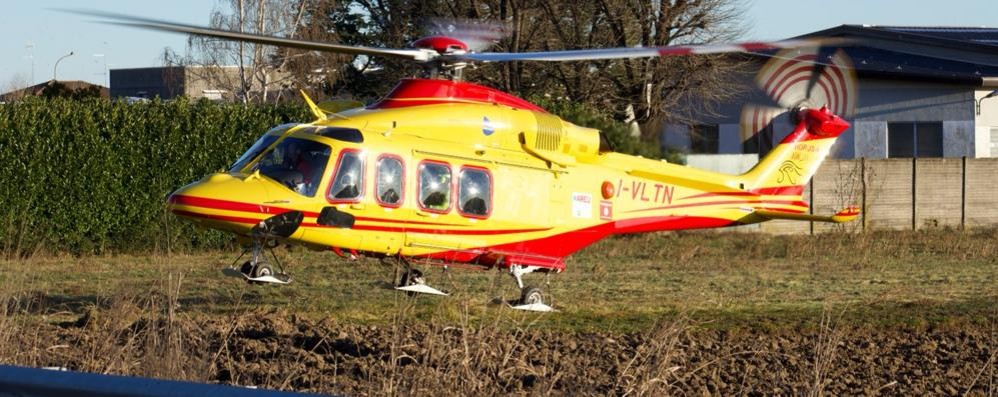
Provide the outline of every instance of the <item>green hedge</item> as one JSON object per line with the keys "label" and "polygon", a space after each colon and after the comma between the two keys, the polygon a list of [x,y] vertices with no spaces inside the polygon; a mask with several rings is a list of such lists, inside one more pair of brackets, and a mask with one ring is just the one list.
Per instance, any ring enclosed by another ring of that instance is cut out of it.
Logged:
{"label": "green hedge", "polygon": [[[0,257],[28,256],[38,251],[84,254],[210,247],[219,247],[231,241],[230,237],[181,222],[166,212],[164,203],[169,193],[214,171],[226,168],[265,131],[273,126],[292,121],[309,121],[313,118],[304,105],[261,105],[221,104],[204,101],[192,102],[185,99],[132,104],[102,99],[29,98],[23,101],[0,105],[0,203]],[[629,136],[626,125],[579,106],[546,100],[540,103],[554,113],[578,123],[604,130],[620,150],[655,157],[644,145]]]}
{"label": "green hedge", "polygon": [[272,126],[291,121],[307,121],[312,119],[305,106],[249,106],[180,100],[131,104],[101,99],[78,100],[30,98],[24,101],[0,105],[0,176],[3,206],[0,210],[0,243],[4,256],[28,255],[40,249],[51,252],[96,253],[143,250],[171,247],[193,247],[219,246],[231,240],[222,235],[187,225],[166,214],[164,202],[171,191],[230,164],[260,135]]}

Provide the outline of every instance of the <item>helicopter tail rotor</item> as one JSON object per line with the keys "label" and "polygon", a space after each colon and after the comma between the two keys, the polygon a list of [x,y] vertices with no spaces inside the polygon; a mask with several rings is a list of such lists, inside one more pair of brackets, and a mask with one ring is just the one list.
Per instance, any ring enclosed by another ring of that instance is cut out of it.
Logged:
{"label": "helicopter tail rotor", "polygon": [[790,123],[795,124],[800,120],[800,110],[825,107],[833,114],[843,118],[850,118],[854,117],[858,96],[857,81],[852,63],[843,50],[834,48],[813,47],[789,49],[778,52],[757,74],[755,81],[760,90],[771,100],[772,104],[747,104],[743,107],[741,115],[741,137],[744,142],[765,131],[776,120],[785,114]]}

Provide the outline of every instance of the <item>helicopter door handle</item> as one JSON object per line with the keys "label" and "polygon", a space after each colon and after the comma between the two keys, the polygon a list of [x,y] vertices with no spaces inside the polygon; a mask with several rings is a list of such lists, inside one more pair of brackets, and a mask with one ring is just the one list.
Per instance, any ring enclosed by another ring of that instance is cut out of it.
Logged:
{"label": "helicopter door handle", "polygon": [[432,214],[427,212],[417,210],[416,213],[417,215],[425,217],[429,217],[433,215]]}
{"label": "helicopter door handle", "polygon": [[365,205],[363,204],[359,204],[351,204],[349,208],[357,210],[361,210],[365,209]]}

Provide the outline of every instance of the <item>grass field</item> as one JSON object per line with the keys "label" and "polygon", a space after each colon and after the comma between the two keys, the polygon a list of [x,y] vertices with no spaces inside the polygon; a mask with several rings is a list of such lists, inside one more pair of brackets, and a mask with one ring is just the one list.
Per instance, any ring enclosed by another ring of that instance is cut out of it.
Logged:
{"label": "grass field", "polygon": [[562,275],[527,275],[527,284],[543,285],[558,313],[539,314],[512,311],[493,301],[519,295],[510,276],[495,271],[424,269],[430,284],[452,292],[452,297],[408,296],[385,288],[396,270],[375,260],[346,261],[329,254],[280,248],[277,252],[295,278],[288,286],[252,285],[220,274],[237,254],[227,251],[79,257],[52,255],[0,262],[0,363],[34,366],[63,366],[75,370],[356,395],[585,395],[756,394],[760,395],[933,394],[995,395],[998,391],[998,242],[995,231],[932,231],[794,236],[704,232],[651,234],[607,239],[575,255]]}
{"label": "grass field", "polygon": [[[682,314],[705,328],[796,326],[820,321],[822,311],[838,313],[855,325],[916,327],[986,322],[995,319],[998,296],[998,238],[993,230],[967,232],[936,230],[920,232],[890,232],[804,236],[772,236],[756,234],[699,232],[626,236],[605,240],[572,257],[564,273],[555,275],[531,274],[525,277],[527,284],[540,284],[560,314],[543,316],[528,314],[540,327],[573,330],[639,330]],[[219,273],[236,257],[236,251],[87,257],[49,256],[0,263],[0,281],[5,295],[37,300],[35,312],[57,322],[59,316],[75,316],[88,306],[104,304],[118,297],[175,289],[182,312],[211,315],[237,312],[253,308],[280,309],[313,319],[331,318],[350,323],[375,324],[390,322],[402,298],[386,287],[396,269],[369,258],[351,262],[328,253],[282,248],[275,250],[295,280],[288,286],[254,286]],[[512,299],[519,295],[511,277],[502,272],[433,268],[424,268],[429,283],[453,294],[448,298],[417,296],[412,313],[418,318],[456,321],[469,312],[474,316],[498,308],[496,298]]]}

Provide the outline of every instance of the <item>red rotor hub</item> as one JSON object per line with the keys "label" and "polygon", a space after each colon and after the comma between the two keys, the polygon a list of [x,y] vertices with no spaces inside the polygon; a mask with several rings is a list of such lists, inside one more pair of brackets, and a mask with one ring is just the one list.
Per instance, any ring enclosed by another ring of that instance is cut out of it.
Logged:
{"label": "red rotor hub", "polygon": [[419,39],[411,44],[415,48],[431,49],[440,54],[443,54],[454,51],[467,51],[468,49],[467,45],[462,41],[446,36],[430,36]]}

